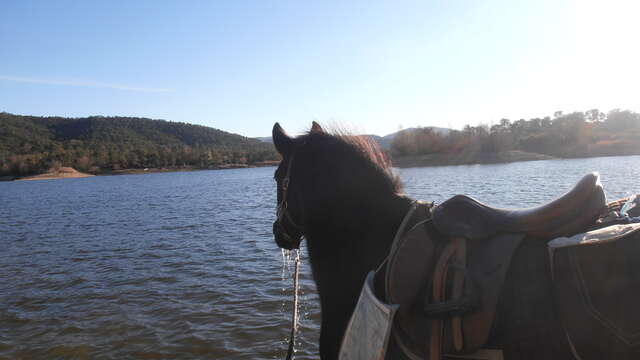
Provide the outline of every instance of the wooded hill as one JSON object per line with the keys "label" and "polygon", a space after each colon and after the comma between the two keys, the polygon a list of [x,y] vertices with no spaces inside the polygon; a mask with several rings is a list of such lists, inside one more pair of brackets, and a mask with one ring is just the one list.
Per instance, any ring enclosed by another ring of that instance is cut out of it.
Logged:
{"label": "wooded hill", "polygon": [[[94,174],[115,172],[124,169],[167,168],[171,169],[194,168],[206,169],[240,165],[251,165],[280,159],[272,144],[203,126],[144,118],[95,116],[83,118],[44,117],[26,116],[0,113],[0,176],[23,176],[43,173],[50,169],[66,166]],[[472,126],[468,125],[462,130],[441,131],[430,127],[409,129],[387,136],[392,156],[396,160],[406,157],[432,155],[445,157],[444,164],[450,156],[468,163],[480,162],[481,155],[518,151],[561,157],[579,157],[640,154],[640,114],[632,111],[615,109],[605,113],[594,110],[565,114],[558,112],[552,117],[515,120],[503,119],[498,124]]]}
{"label": "wooded hill", "polygon": [[144,118],[95,116],[83,118],[19,116],[4,112],[0,114],[0,176],[21,176],[42,173],[53,167],[68,166],[85,172],[96,173],[110,172],[122,169],[163,168],[215,168],[236,164],[251,165],[264,161],[277,160],[278,156],[272,144],[264,143],[257,140],[203,126]]}
{"label": "wooded hill", "polygon": [[553,117],[512,120],[502,119],[498,124],[476,126],[466,125],[462,131],[453,130],[448,133],[439,133],[429,128],[423,128],[400,132],[394,137],[390,150],[395,157],[429,155],[450,155],[463,158],[466,154],[472,163],[476,157],[472,154],[488,154],[512,151],[519,151],[565,158],[618,155],[640,155],[640,114],[629,110],[614,109],[605,114],[597,109],[587,111],[568,113],[556,112]]}

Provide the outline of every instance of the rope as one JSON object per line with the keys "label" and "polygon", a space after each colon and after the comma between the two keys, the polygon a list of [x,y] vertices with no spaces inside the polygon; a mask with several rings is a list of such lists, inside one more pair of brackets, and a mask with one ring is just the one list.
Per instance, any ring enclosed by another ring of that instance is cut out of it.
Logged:
{"label": "rope", "polygon": [[298,290],[299,286],[298,283],[300,263],[300,250],[297,250],[295,260],[295,269],[293,278],[294,282],[293,305],[292,320],[292,324],[289,344],[286,359],[287,360],[293,359],[295,338],[298,325]]}

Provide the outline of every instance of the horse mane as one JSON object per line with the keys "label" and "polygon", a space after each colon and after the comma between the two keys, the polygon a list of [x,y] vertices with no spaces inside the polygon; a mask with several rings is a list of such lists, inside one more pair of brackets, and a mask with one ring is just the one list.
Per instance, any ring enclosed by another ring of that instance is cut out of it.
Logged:
{"label": "horse mane", "polygon": [[343,129],[337,130],[333,129],[329,132],[317,132],[311,131],[300,137],[302,142],[312,144],[318,147],[322,152],[329,152],[328,155],[336,162],[344,162],[351,166],[360,165],[367,173],[369,180],[375,181],[385,189],[392,193],[397,193],[401,192],[402,186],[399,177],[393,170],[391,161],[387,153],[380,147],[378,143],[369,136],[365,135],[355,135]]}

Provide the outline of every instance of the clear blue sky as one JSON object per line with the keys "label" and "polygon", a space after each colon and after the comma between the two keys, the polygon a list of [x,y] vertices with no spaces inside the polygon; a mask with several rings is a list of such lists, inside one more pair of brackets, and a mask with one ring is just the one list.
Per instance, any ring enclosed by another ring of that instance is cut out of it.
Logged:
{"label": "clear blue sky", "polygon": [[22,114],[71,116],[104,115],[138,116],[201,124],[249,136],[267,136],[276,120],[293,134],[307,129],[313,119],[323,123],[339,123],[360,131],[382,135],[398,130],[398,126],[438,126],[460,128],[465,124],[492,123],[503,117],[514,119],[550,115],[557,110],[609,109],[617,107],[639,110],[640,54],[637,2],[541,1],[271,1],[267,0],[191,1],[42,1],[0,0],[0,111]]}

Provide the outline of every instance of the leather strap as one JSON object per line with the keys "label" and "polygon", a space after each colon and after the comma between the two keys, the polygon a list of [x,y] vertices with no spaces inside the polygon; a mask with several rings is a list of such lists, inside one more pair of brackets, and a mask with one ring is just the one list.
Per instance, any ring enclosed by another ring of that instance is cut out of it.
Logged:
{"label": "leather strap", "polygon": [[[457,250],[457,244],[454,242],[449,242],[444,249],[438,260],[435,268],[432,292],[432,302],[439,303],[444,300],[444,296],[446,284],[446,279],[449,267],[448,265],[450,260],[455,254]],[[431,338],[428,346],[429,348],[424,352],[429,354],[429,360],[441,360],[442,356],[442,350],[444,323],[444,319],[433,319],[431,325]]]}
{"label": "leather strap", "polygon": [[[399,245],[398,243],[406,231],[405,231],[412,217],[418,206],[419,202],[417,201],[413,201],[409,209],[405,215],[395,235],[390,249],[387,256],[385,258],[380,264],[376,270],[376,274],[380,272],[388,262],[391,256],[396,252]],[[384,285],[386,289],[389,289],[389,283],[387,282],[389,278],[389,274],[391,267],[387,265],[384,278],[385,281]]]}
{"label": "leather strap", "polygon": [[[455,257],[455,264],[460,270],[455,272],[453,281],[452,296],[451,296],[454,301],[462,297],[464,288],[465,274],[467,254],[466,239],[458,237],[451,240],[455,243],[456,250]],[[451,321],[453,342],[454,348],[457,352],[462,352],[464,345],[464,341],[462,327],[462,319],[460,315],[453,317]]]}

